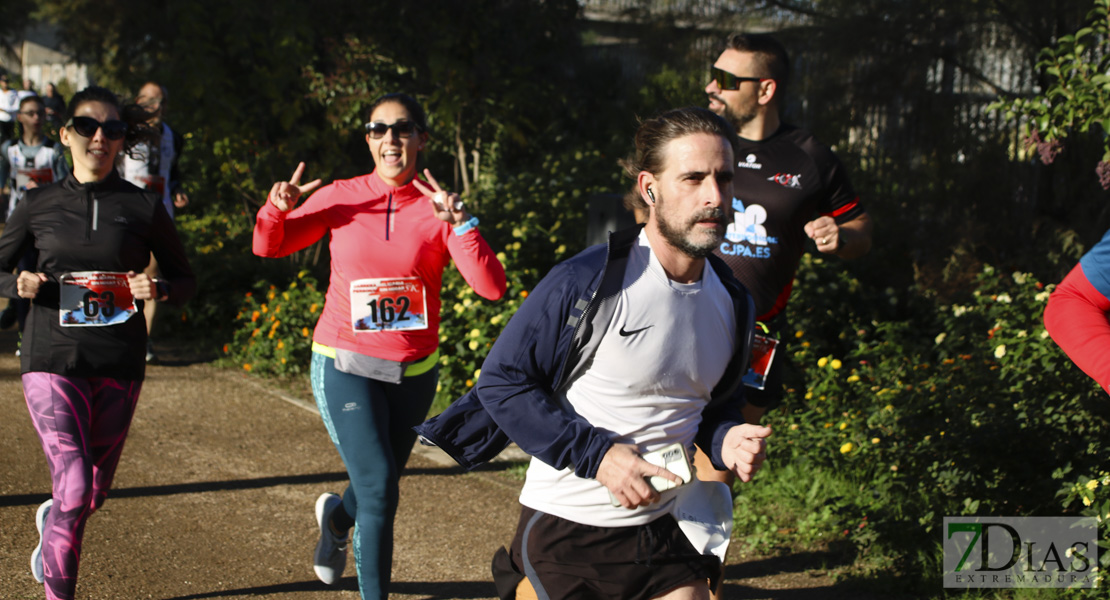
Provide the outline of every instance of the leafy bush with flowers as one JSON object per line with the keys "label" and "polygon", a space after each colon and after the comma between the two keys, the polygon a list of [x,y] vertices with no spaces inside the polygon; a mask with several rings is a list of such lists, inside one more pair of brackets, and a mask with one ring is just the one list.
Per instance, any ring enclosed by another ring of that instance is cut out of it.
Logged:
{"label": "leafy bush with flowers", "polygon": [[[767,536],[768,531],[798,531],[800,520],[823,514],[824,542],[850,540],[866,564],[931,581],[940,559],[939,530],[943,517],[964,515],[1047,516],[1075,514],[1097,502],[1078,489],[1110,469],[1105,443],[1110,411],[1105,393],[1071,363],[1049,338],[1040,317],[1051,290],[1026,272],[1003,273],[987,265],[978,275],[973,288],[956,302],[941,302],[928,290],[897,291],[862,285],[848,271],[807,255],[799,268],[786,350],[805,383],[794,383],[784,406],[767,414],[765,422],[774,428],[770,467],[743,491],[748,497],[737,517],[741,533],[751,521],[762,545],[795,543],[789,536]],[[775,502],[790,489],[781,474],[804,473],[828,492],[814,492],[807,502],[819,510],[791,514],[795,522],[758,527],[760,502]],[[1108,518],[1105,501],[1099,506],[1104,520]],[[1092,502],[1083,508],[1076,504],[1088,496]]]}
{"label": "leafy bush with flowers", "polygon": [[549,155],[535,172],[487,180],[471,203],[481,222],[480,229],[506,270],[508,288],[503,300],[491,302],[475,294],[456,269],[450,267],[444,274],[440,334],[441,359],[437,397],[432,409],[433,414],[440,412],[452,401],[463,395],[474,385],[489,349],[530,291],[552,266],[572,256],[584,247],[586,207],[590,196],[617,188],[619,182],[615,159],[597,150],[579,149]]}
{"label": "leafy bush with flowers", "polygon": [[324,296],[315,279],[306,270],[302,270],[293,281],[283,286],[261,282],[243,297],[240,309],[235,318],[236,328],[230,342],[224,345],[225,360],[248,372],[285,376],[292,376],[307,373],[310,361],[312,333],[324,304]]}

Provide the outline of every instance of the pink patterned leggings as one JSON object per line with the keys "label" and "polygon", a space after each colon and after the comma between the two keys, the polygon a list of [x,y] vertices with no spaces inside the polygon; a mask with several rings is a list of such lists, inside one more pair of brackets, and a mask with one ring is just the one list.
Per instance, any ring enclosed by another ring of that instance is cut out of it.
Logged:
{"label": "pink patterned leggings", "polygon": [[29,411],[51,470],[53,505],[44,524],[42,553],[47,600],[70,600],[74,598],[84,528],[89,516],[103,504],[112,481],[132,419],[142,382],[102,378],[67,377],[43,372],[30,372],[22,375],[24,392]]}

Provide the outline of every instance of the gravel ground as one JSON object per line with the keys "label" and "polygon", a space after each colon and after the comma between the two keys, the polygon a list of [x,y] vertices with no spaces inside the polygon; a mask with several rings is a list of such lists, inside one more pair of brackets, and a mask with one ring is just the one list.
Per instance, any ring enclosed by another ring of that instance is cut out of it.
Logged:
{"label": "gravel ground", "polygon": [[[346,475],[309,398],[294,397],[256,379],[163,352],[166,364],[150,368],[109,502],[88,522],[77,594],[83,600],[154,599],[173,600],[252,598],[354,600],[359,597],[352,563],[339,584],[331,588],[315,580],[310,561],[316,538],[313,505],[320,492],[343,490]],[[402,478],[391,599],[494,599],[489,564],[493,551],[510,541],[518,514],[519,483],[503,474],[504,463],[482,472],[465,474],[437,450],[418,448]],[[50,495],[49,473],[23,400],[13,332],[0,332],[0,526],[0,599],[42,599],[44,590],[31,577],[28,560],[37,538],[33,522],[36,507]],[[806,552],[788,557],[757,560],[727,567],[725,597],[795,600],[873,597],[841,589],[827,575],[829,556],[821,552]]]}

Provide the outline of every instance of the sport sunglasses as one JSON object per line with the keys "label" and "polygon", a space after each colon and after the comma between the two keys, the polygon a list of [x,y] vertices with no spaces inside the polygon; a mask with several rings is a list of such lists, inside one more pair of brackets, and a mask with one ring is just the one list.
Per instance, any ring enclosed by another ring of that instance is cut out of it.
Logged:
{"label": "sport sunglasses", "polygon": [[106,138],[110,140],[118,140],[123,138],[126,134],[127,124],[120,120],[109,120],[102,123],[94,118],[83,116],[76,116],[71,118],[66,127],[72,126],[75,132],[80,135],[87,138],[92,138],[98,129],[102,130]]}
{"label": "sport sunglasses", "polygon": [[419,129],[417,125],[414,121],[402,120],[392,124],[388,124],[381,122],[373,122],[365,124],[366,133],[373,139],[380,139],[385,136],[391,128],[400,138],[405,139],[410,138],[413,133]]}
{"label": "sport sunglasses", "polygon": [[759,82],[773,78],[759,77],[741,77],[715,67],[711,67],[710,72],[711,78],[717,82],[718,86],[721,90],[738,90],[740,86],[743,82]]}

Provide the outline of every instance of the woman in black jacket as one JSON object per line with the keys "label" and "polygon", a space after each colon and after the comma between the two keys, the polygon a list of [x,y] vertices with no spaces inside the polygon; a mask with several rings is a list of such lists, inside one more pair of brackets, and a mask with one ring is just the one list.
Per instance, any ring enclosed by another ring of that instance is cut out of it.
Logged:
{"label": "woman in black jacket", "polygon": [[[172,222],[156,194],[146,192],[123,180],[115,170],[116,157],[143,137],[141,110],[129,109],[134,125],[122,121],[118,98],[105,88],[89,87],[73,97],[59,138],[73,156],[73,174],[58,183],[30,190],[8,220],[0,240],[0,295],[33,299],[21,346],[21,372],[26,402],[51,470],[53,496],[39,507],[35,518],[41,540],[31,556],[32,575],[45,586],[47,600],[69,600],[74,597],[83,533],[88,517],[103,504],[121,454],[145,372],[146,327],[141,313],[143,301],[152,299],[182,302],[195,291],[195,280]],[[32,249],[39,253],[34,269],[11,274],[20,256]],[[143,273],[152,251],[161,265],[166,280],[151,279]]]}

